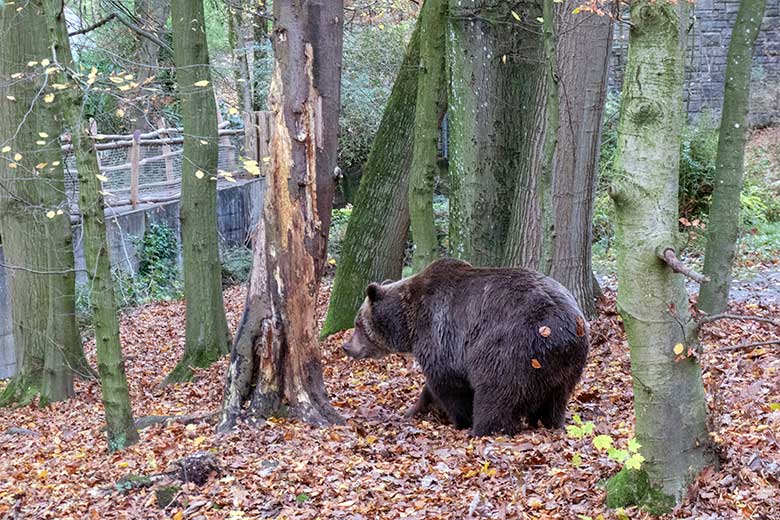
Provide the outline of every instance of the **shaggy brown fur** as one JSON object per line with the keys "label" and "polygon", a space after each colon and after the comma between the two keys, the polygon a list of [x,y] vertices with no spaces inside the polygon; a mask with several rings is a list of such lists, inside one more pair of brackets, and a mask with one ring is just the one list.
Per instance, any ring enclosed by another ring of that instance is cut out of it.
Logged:
{"label": "shaggy brown fur", "polygon": [[369,285],[367,297],[357,316],[353,337],[343,346],[347,354],[356,358],[380,357],[393,352],[412,352],[419,363],[426,378],[426,385],[418,402],[409,413],[425,410],[432,403],[443,408],[457,428],[471,428],[474,435],[517,432],[524,417],[533,428],[539,419],[546,428],[562,427],[568,400],[583,371],[588,351],[588,325],[570,293],[556,281],[532,270],[500,268],[474,268],[468,263],[452,259],[442,259],[433,263],[417,275],[398,282]]}

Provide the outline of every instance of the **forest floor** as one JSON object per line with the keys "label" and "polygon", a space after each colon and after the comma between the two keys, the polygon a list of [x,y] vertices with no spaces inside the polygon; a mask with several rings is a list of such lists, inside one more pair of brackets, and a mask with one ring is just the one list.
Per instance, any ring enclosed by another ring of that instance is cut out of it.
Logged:
{"label": "forest floor", "polygon": [[[191,518],[387,519],[394,518],[529,518],[547,519],[648,518],[646,513],[633,509],[613,511],[605,508],[603,482],[619,470],[619,465],[593,446],[592,438],[574,438],[564,431],[531,430],[509,438],[472,438],[433,417],[404,421],[402,413],[416,399],[423,380],[410,359],[400,357],[360,362],[347,360],[339,349],[345,334],[336,335],[323,344],[325,380],[333,404],[346,420],[346,425],[316,429],[293,420],[273,419],[224,437],[217,437],[210,413],[219,410],[227,359],[198,372],[194,382],[165,387],[159,385],[183,351],[184,307],[182,302],[148,304],[124,314],[121,326],[128,375],[135,416],[203,416],[187,425],[174,421],[142,429],[140,442],[121,453],[106,453],[103,410],[97,382],[78,382],[76,398],[41,409],[32,406],[0,410],[0,517],[37,519],[50,518]],[[706,328],[702,359],[714,440],[717,444],[722,466],[702,472],[685,501],[669,518],[722,519],[780,519],[780,348],[722,349],[747,342],[780,339],[780,331],[758,322],[719,322]],[[599,318],[592,323],[592,344],[587,369],[568,410],[567,425],[576,415],[595,424],[595,434],[608,434],[621,449],[632,436],[634,423],[628,349],[611,290],[606,293]],[[180,484],[172,504],[161,510],[154,491],[171,483],[168,476],[155,477],[151,487],[120,481],[130,475],[159,476],[174,460],[201,451],[213,453],[222,469],[202,485]],[[225,299],[230,326],[234,328],[242,310],[244,291],[237,287],[226,290]],[[780,306],[745,302],[731,305],[734,313],[780,316]],[[324,311],[328,288],[323,289],[320,308]],[[94,364],[94,344],[86,346]]]}

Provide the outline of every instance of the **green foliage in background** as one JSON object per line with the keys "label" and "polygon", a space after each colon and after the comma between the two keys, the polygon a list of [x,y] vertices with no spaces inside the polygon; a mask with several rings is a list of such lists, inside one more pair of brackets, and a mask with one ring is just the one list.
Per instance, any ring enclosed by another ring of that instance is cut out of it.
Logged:
{"label": "green foliage in background", "polygon": [[397,73],[403,60],[405,47],[413,27],[411,23],[402,23],[394,26],[360,28],[355,26],[345,30],[342,81],[342,109],[340,115],[341,134],[339,148],[339,163],[343,169],[350,170],[361,165],[367,158]]}

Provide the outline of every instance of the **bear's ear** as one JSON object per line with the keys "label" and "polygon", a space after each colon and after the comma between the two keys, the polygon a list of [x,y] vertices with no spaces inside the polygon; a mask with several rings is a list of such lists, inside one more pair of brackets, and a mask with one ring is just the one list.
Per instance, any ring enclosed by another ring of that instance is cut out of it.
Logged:
{"label": "bear's ear", "polygon": [[375,302],[381,300],[383,295],[383,290],[380,285],[375,283],[371,283],[367,288],[366,293],[368,298],[370,302]]}

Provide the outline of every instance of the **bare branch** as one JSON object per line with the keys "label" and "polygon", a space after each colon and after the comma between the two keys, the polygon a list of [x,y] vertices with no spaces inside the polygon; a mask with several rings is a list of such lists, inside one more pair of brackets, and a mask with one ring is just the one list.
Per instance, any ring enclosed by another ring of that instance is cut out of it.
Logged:
{"label": "bare branch", "polygon": [[115,19],[137,34],[150,40],[160,47],[172,52],[171,48],[167,43],[160,39],[152,33],[142,28],[118,13],[114,12],[104,18],[93,24],[85,28],[69,33],[69,36],[74,36],[87,33],[96,29],[106,24],[110,21]]}
{"label": "bare branch", "polygon": [[55,270],[50,270],[46,271],[33,269],[20,266],[16,266],[7,264],[0,262],[0,267],[11,270],[16,270],[30,273],[34,274],[47,275],[60,275],[72,273],[77,272],[88,272],[84,269],[77,269]]}
{"label": "bare branch", "polygon": [[736,350],[748,349],[763,346],[780,345],[780,340],[773,340],[771,341],[759,342],[743,344],[725,347],[720,348],[715,350],[715,352],[733,351]]}
{"label": "bare branch", "polygon": [[128,20],[124,17],[120,15],[117,15],[117,20],[134,32],[152,41],[160,47],[172,52],[171,47],[166,43],[158,38],[153,34],[145,30]]}
{"label": "bare branch", "polygon": [[780,321],[774,320],[770,318],[760,316],[738,315],[723,313],[721,314],[709,315],[698,319],[699,326],[703,325],[703,324],[725,319],[743,321],[754,321],[768,323],[775,326],[780,327]]}
{"label": "bare branch", "polygon": [[686,266],[678,259],[674,248],[661,246],[656,251],[657,256],[662,260],[673,270],[700,284],[711,280],[709,278],[701,274]]}
{"label": "bare branch", "polygon": [[89,26],[70,33],[67,35],[70,37],[88,33],[104,25],[117,17],[117,13],[112,13],[95,23]]}

